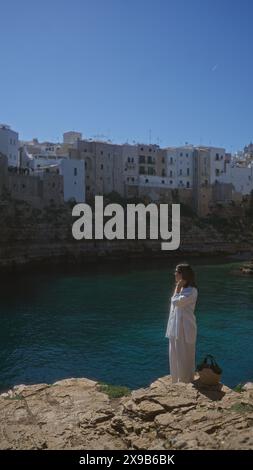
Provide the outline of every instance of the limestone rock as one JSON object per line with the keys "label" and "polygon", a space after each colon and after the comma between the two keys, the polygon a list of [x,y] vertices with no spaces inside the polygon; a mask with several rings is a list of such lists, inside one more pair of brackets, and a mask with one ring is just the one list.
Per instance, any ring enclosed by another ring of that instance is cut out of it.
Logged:
{"label": "limestone rock", "polygon": [[88,450],[145,449],[149,450],[180,449],[253,449],[253,402],[252,383],[245,384],[241,393],[236,392],[222,384],[215,386],[202,386],[197,377],[192,384],[173,384],[169,375],[156,379],[147,387],[132,391],[131,395],[120,398],[110,399],[107,394],[100,391],[98,382],[88,379],[67,379],[58,381],[53,384],[19,385],[0,395],[0,449],[84,449]]}

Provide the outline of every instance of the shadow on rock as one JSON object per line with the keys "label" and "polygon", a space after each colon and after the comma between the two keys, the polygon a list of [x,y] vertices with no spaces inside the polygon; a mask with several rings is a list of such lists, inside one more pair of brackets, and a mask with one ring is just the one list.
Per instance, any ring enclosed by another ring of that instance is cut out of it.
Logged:
{"label": "shadow on rock", "polygon": [[225,395],[225,393],[222,389],[224,385],[220,383],[216,385],[206,385],[201,382],[200,379],[198,379],[193,381],[193,385],[198,391],[200,393],[204,395],[208,398],[213,401],[218,401],[222,399]]}

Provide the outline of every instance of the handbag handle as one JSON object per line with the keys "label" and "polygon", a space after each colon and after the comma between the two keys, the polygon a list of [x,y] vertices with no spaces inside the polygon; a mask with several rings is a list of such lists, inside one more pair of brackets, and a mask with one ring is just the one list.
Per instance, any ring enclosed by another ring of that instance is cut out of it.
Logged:
{"label": "handbag handle", "polygon": [[[218,365],[214,358],[214,356],[207,354],[201,364],[197,365],[197,371],[200,371],[204,369],[205,368],[211,368],[215,373],[220,374],[222,373],[222,370]],[[210,362],[210,365],[207,363]]]}
{"label": "handbag handle", "polygon": [[210,362],[212,366],[217,367],[218,365],[214,358],[215,357],[209,354],[207,354],[203,362],[206,364],[208,363],[208,359],[210,359]]}

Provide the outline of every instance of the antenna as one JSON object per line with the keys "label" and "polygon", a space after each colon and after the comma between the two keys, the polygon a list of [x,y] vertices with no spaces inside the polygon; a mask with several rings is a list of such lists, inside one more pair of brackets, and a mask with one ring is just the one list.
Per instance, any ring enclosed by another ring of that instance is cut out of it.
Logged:
{"label": "antenna", "polygon": [[99,140],[100,139],[106,139],[109,137],[103,134],[95,134],[97,135],[93,135],[92,137]]}

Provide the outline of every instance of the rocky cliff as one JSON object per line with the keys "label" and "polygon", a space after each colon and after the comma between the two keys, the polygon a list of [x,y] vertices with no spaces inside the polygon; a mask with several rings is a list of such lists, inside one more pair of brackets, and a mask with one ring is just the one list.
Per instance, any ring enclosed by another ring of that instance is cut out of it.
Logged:
{"label": "rocky cliff", "polygon": [[217,230],[210,226],[200,227],[182,224],[181,229],[181,241],[180,248],[175,251],[161,251],[161,240],[115,240],[111,241],[105,240],[87,240],[77,241],[73,239],[71,232],[71,225],[62,224],[54,225],[49,223],[31,224],[22,224],[15,226],[7,225],[1,230],[0,239],[0,268],[10,268],[23,265],[47,263],[62,263],[66,264],[95,262],[99,259],[111,259],[133,258],[158,257],[162,258],[187,254],[202,256],[203,254],[208,255],[234,254],[240,252],[253,253],[253,239],[252,234],[238,234],[224,235]]}
{"label": "rocky cliff", "polygon": [[193,384],[171,384],[171,377],[167,375],[153,382],[149,387],[136,390],[120,398],[109,398],[108,394],[103,392],[99,383],[85,378],[62,380],[51,385],[44,384],[34,385],[20,385],[7,392],[0,395],[0,449],[84,449],[88,450],[141,449],[153,450],[184,449],[253,449],[253,384],[249,384],[240,392],[234,391],[223,385],[205,387],[196,379]]}

